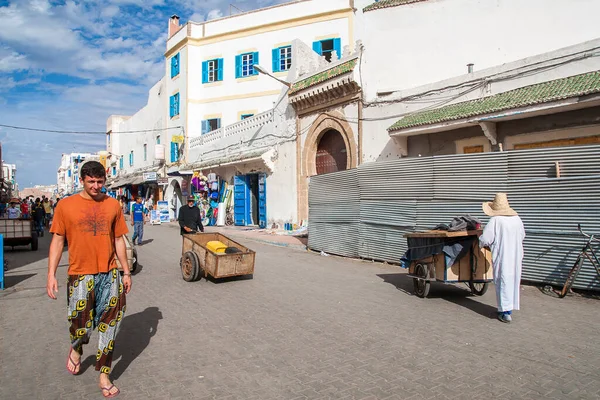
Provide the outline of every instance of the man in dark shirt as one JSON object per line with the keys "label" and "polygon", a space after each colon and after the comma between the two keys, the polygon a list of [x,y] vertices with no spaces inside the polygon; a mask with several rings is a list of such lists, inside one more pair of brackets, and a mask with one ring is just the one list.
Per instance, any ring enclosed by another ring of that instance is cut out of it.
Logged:
{"label": "man in dark shirt", "polygon": [[32,215],[34,222],[36,230],[40,236],[44,236],[44,221],[46,214],[42,204],[39,198],[37,198],[34,204],[32,211]]}
{"label": "man in dark shirt", "polygon": [[187,200],[187,205],[180,207],[178,217],[178,221],[181,228],[179,233],[182,235],[188,233],[200,231],[200,232],[204,232],[204,228],[202,224],[201,219],[200,209],[195,206],[195,200],[193,196],[189,196]]}

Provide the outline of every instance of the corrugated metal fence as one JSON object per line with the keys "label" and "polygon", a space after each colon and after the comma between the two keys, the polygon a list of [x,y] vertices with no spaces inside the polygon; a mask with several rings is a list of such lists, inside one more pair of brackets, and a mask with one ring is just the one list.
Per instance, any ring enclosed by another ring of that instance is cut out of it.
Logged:
{"label": "corrugated metal fence", "polygon": [[[430,229],[440,223],[449,223],[453,217],[468,214],[487,222],[488,218],[481,210],[481,202],[492,200],[495,193],[507,191],[511,205],[520,215],[526,228],[525,253],[523,279],[536,282],[562,284],[583,244],[583,239],[577,231],[577,223],[581,223],[585,231],[600,234],[600,146],[542,149],[476,154],[425,157],[363,164],[356,169],[312,177],[309,186],[309,248],[339,255],[398,263],[407,248],[404,234],[416,230]],[[578,288],[600,290],[600,282],[593,267],[587,261],[574,286]],[[556,162],[559,162],[560,178],[556,178]]]}

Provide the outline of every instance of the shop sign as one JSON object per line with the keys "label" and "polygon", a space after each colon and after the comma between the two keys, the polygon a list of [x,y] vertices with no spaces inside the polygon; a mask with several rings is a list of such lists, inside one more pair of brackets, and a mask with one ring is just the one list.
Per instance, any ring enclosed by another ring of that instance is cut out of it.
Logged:
{"label": "shop sign", "polygon": [[182,135],[173,135],[172,138],[171,142],[174,143],[180,143],[180,144],[184,142],[184,136]]}
{"label": "shop sign", "polygon": [[160,185],[168,185],[169,181],[169,178],[167,177],[161,177],[157,178],[157,184]]}
{"label": "shop sign", "polygon": [[153,225],[157,224],[161,224],[161,220],[159,210],[155,209],[151,210],[150,211],[150,223]]}
{"label": "shop sign", "polygon": [[157,201],[157,210],[159,214],[159,218],[162,224],[163,223],[169,222],[170,218],[169,217],[169,203],[166,201]]}
{"label": "shop sign", "polygon": [[155,172],[144,172],[143,175],[144,182],[153,182],[157,181],[157,173]]}

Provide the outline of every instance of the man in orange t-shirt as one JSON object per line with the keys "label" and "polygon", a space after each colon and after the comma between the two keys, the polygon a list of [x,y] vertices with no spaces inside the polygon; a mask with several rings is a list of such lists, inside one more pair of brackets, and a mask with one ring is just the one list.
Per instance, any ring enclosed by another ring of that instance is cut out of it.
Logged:
{"label": "man in orange t-shirt", "polygon": [[[69,260],[67,294],[68,319],[70,323],[70,332],[71,344],[67,361],[67,370],[74,375],[78,374],[81,366],[82,346],[88,342],[94,328],[98,326],[99,336],[99,344],[96,356],[96,370],[100,372],[100,387],[104,397],[114,397],[119,394],[119,389],[112,384],[109,376],[111,368],[115,339],[126,309],[126,295],[131,289],[131,274],[128,267],[124,237],[129,232],[121,208],[116,200],[102,193],[102,189],[106,179],[106,173],[101,163],[94,161],[88,161],[82,166],[80,174],[83,191],[60,201],[55,210],[54,218],[50,232],[54,234],[50,246],[47,285],[47,293],[50,298],[55,299],[58,288],[56,273],[66,239],[69,244]],[[116,261],[117,257],[124,270],[122,279],[118,271]]]}

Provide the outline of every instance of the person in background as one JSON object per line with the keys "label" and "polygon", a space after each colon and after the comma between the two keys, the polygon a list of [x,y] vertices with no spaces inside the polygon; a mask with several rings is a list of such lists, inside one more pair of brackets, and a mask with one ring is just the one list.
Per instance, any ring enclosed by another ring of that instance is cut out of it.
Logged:
{"label": "person in background", "polygon": [[180,234],[183,235],[189,233],[200,231],[200,232],[204,232],[204,228],[202,224],[200,212],[199,208],[195,206],[195,198],[191,195],[187,200],[187,204],[180,207],[178,215],[178,220],[180,227]]}
{"label": "person in background", "polygon": [[36,198],[34,205],[31,211],[35,227],[37,232],[39,236],[44,236],[44,229],[45,211],[41,203],[40,198]]}
{"label": "person in background", "polygon": [[523,255],[523,243],[525,236],[524,227],[519,215],[510,207],[506,193],[497,193],[493,202],[484,202],[482,207],[485,214],[491,217],[479,239],[480,247],[490,248],[492,255],[493,278],[495,286],[498,309],[497,317],[501,322],[510,323],[512,319],[512,310],[519,310],[520,304],[520,285]]}
{"label": "person in background", "polygon": [[24,218],[28,219],[29,217],[29,206],[27,200],[28,199],[23,199],[20,205],[21,217]]}
{"label": "person in background", "polygon": [[52,210],[52,208],[48,198],[44,196],[43,197],[42,206],[43,206],[45,213],[45,224],[46,228],[49,228],[52,215],[51,216]]}
{"label": "person in background", "polygon": [[9,219],[17,219],[20,217],[21,213],[20,209],[18,208],[17,207],[17,202],[13,201],[12,200],[10,206],[7,211],[7,215]]}
{"label": "person in background", "polygon": [[132,204],[131,211],[131,224],[134,228],[134,233],[132,237],[132,241],[135,246],[137,240],[137,245],[142,245],[143,234],[144,226],[146,218],[148,211],[142,203],[142,199],[140,195],[136,197],[136,202]]}

